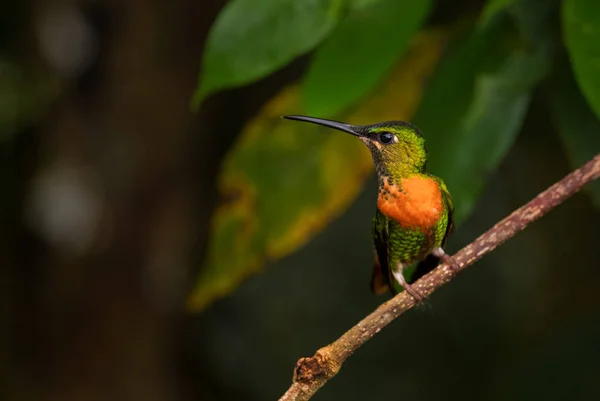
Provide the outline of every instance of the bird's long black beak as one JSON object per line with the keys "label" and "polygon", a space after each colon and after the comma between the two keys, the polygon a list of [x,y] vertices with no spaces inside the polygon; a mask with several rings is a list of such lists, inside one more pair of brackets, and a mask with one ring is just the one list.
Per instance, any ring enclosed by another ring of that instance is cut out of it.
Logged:
{"label": "bird's long black beak", "polygon": [[360,131],[359,127],[344,123],[336,121],[317,118],[305,116],[294,115],[282,116],[286,119],[307,122],[331,128],[339,130],[359,137],[363,137],[364,136]]}

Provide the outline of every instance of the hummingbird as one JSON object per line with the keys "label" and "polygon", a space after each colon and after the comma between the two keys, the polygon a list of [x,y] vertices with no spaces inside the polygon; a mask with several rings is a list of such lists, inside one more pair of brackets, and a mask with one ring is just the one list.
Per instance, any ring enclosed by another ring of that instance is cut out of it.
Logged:
{"label": "hummingbird", "polygon": [[[425,268],[431,270],[440,259],[456,272],[458,265],[442,250],[453,227],[453,217],[454,205],[450,194],[443,180],[426,172],[427,154],[424,137],[419,129],[410,123],[402,121],[389,121],[368,125],[352,125],[341,122],[305,116],[290,115],[283,118],[316,124],[338,130],[358,137],[370,150],[376,170],[378,182],[377,206],[372,225],[375,253],[375,260],[371,282],[371,290],[378,295],[389,291],[394,295],[403,289],[419,302],[424,298],[411,284],[413,277]],[[401,288],[397,291],[396,282]]]}

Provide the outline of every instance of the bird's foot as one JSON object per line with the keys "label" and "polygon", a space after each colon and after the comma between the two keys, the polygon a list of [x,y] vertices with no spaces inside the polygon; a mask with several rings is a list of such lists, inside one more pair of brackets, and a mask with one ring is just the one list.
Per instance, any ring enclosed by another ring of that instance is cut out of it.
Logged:
{"label": "bird's foot", "polygon": [[410,294],[415,300],[418,303],[422,302],[424,298],[417,290],[407,283],[401,271],[393,271],[393,274],[396,280],[408,294]]}
{"label": "bird's foot", "polygon": [[413,297],[417,303],[421,303],[424,299],[424,297],[415,289],[410,285],[406,283],[402,285],[403,289]]}
{"label": "bird's foot", "polygon": [[460,267],[454,260],[454,259],[447,254],[446,255],[445,251],[440,247],[433,249],[432,254],[440,259],[443,263],[447,264],[450,269],[453,273],[455,273],[459,271]]}

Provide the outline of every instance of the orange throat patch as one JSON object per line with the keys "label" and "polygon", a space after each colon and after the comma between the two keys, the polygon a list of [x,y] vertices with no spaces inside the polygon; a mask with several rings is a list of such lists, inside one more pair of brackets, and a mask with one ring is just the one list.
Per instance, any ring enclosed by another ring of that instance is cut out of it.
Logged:
{"label": "orange throat patch", "polygon": [[411,177],[402,179],[400,184],[389,185],[387,179],[384,179],[384,186],[379,190],[377,207],[380,211],[389,218],[394,220],[403,227],[410,228],[418,228],[425,232],[430,231],[437,223],[443,211],[443,203],[441,190],[439,184],[433,179],[429,177],[421,175],[416,175]]}

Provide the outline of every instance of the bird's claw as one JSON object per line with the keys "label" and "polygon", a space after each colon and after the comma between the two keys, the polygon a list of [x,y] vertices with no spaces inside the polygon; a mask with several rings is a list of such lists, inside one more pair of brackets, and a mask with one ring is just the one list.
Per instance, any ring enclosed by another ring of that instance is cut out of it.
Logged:
{"label": "bird's claw", "polygon": [[438,248],[433,251],[433,254],[439,258],[442,262],[446,264],[453,273],[457,273],[459,271],[460,267],[454,260],[454,259],[444,252],[442,248]]}
{"label": "bird's claw", "polygon": [[408,284],[403,284],[402,286],[404,290],[414,298],[417,303],[423,302],[424,298],[416,289],[415,289],[410,285]]}
{"label": "bird's claw", "polygon": [[455,273],[459,271],[460,267],[454,260],[454,259],[446,254],[444,254],[444,256],[440,259],[446,264],[447,264],[450,269],[451,270]]}

